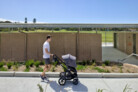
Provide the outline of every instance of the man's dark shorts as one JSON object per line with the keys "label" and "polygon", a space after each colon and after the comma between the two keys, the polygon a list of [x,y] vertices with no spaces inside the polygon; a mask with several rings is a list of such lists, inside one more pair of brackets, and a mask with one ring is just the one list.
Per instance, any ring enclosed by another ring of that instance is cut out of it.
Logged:
{"label": "man's dark shorts", "polygon": [[45,58],[47,59],[43,59],[45,60],[45,64],[50,64],[51,62],[50,63],[50,58]]}

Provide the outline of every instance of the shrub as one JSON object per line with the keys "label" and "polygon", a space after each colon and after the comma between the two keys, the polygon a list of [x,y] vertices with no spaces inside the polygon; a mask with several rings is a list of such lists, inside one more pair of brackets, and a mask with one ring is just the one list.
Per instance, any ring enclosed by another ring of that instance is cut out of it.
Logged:
{"label": "shrub", "polygon": [[7,65],[8,69],[11,69],[11,67],[13,64],[13,62],[7,62]]}
{"label": "shrub", "polygon": [[0,71],[7,71],[7,68],[3,67],[2,68],[1,66]]}
{"label": "shrub", "polygon": [[34,61],[35,60],[28,60],[27,62],[26,60],[26,64],[27,68],[29,64],[30,67],[33,67]]}
{"label": "shrub", "polygon": [[87,60],[86,63],[88,65],[90,65],[90,60]]}
{"label": "shrub", "polygon": [[105,67],[105,64],[102,64],[102,67]]}
{"label": "shrub", "polygon": [[94,70],[92,69],[96,66],[91,65],[90,68],[90,69]]}
{"label": "shrub", "polygon": [[51,71],[54,72],[55,72],[55,66],[52,66]]}
{"label": "shrub", "polygon": [[43,61],[40,62],[40,65],[44,65],[45,63],[44,59]]}
{"label": "shrub", "polygon": [[110,65],[110,61],[107,60],[103,63],[108,66]]}
{"label": "shrub", "polygon": [[18,66],[17,68],[14,64],[13,67],[13,71],[14,71],[18,70]]}
{"label": "shrub", "polygon": [[130,73],[131,73],[131,71],[127,69],[127,72]]}
{"label": "shrub", "polygon": [[110,73],[110,71],[108,69],[104,71],[106,71],[106,73]]}
{"label": "shrub", "polygon": [[52,65],[57,66],[58,62],[56,61],[57,62],[53,62]]}
{"label": "shrub", "polygon": [[95,63],[97,61],[94,59],[92,59],[92,63]]}
{"label": "shrub", "polygon": [[83,62],[79,61],[75,61],[77,62],[77,65],[83,65]]}
{"label": "shrub", "polygon": [[14,66],[17,70],[18,69],[19,63],[18,62],[14,62]]}
{"label": "shrub", "polygon": [[31,68],[32,66],[33,68],[34,61],[35,60],[30,60],[28,61]]}
{"label": "shrub", "polygon": [[93,68],[99,72],[107,72],[105,73],[109,72],[109,70],[105,70],[98,67]]}
{"label": "shrub", "polygon": [[37,67],[39,67],[40,63],[40,61],[36,61],[35,63],[34,61],[34,65]]}
{"label": "shrub", "polygon": [[97,63],[93,62],[92,66],[96,66],[96,64]]}
{"label": "shrub", "polygon": [[30,68],[27,68],[23,71],[25,72],[29,72],[30,70]]}
{"label": "shrub", "polygon": [[12,64],[17,65],[18,65],[18,62],[15,62]]}
{"label": "shrub", "polygon": [[75,69],[79,70],[83,70],[87,67],[82,65],[77,65],[77,68]]}
{"label": "shrub", "polygon": [[0,68],[3,67],[4,63],[5,62],[0,62]]}
{"label": "shrub", "polygon": [[2,59],[1,63],[2,61],[4,65],[5,65],[7,61],[4,59]]}
{"label": "shrub", "polygon": [[123,63],[119,63],[118,66],[123,66]]}
{"label": "shrub", "polygon": [[18,70],[19,64],[23,64],[23,62],[14,62],[13,65],[13,69],[14,71]]}
{"label": "shrub", "polygon": [[86,65],[86,61],[84,59],[82,62],[82,65],[86,66],[84,65]]}
{"label": "shrub", "polygon": [[77,66],[79,64],[81,63],[78,61],[76,61]]}
{"label": "shrub", "polygon": [[121,66],[119,66],[120,70],[120,73],[123,73],[123,69],[122,71],[123,67]]}
{"label": "shrub", "polygon": [[26,67],[26,68],[30,68],[30,66],[29,62],[27,62],[25,63]]}
{"label": "shrub", "polygon": [[27,62],[17,62],[18,66],[19,64],[22,65],[23,65]]}
{"label": "shrub", "polygon": [[43,68],[39,67],[38,67],[34,70],[41,72],[43,72]]}

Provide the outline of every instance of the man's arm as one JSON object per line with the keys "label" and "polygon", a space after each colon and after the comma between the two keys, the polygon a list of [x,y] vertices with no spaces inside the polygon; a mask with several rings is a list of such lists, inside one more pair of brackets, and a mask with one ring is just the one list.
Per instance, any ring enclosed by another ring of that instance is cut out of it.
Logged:
{"label": "man's arm", "polygon": [[45,49],[46,53],[52,56],[54,55],[52,54],[50,52],[49,53],[47,48],[46,47]]}

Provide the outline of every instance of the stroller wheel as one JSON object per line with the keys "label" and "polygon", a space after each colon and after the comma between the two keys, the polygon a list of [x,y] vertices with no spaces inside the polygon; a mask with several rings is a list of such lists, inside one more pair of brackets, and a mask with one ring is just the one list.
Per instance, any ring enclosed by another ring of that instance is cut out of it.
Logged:
{"label": "stroller wheel", "polygon": [[59,77],[61,77],[65,75],[64,72],[61,72],[59,75]]}
{"label": "stroller wheel", "polygon": [[73,79],[73,84],[76,85],[78,84],[78,79]]}
{"label": "stroller wheel", "polygon": [[59,84],[61,85],[65,85],[66,81],[65,78],[61,77],[58,81]]}

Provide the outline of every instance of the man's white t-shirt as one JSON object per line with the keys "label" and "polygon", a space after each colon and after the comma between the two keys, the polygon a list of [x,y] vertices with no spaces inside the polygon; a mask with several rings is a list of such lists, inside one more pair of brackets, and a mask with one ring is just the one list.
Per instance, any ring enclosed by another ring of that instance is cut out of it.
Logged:
{"label": "man's white t-shirt", "polygon": [[50,51],[50,47],[49,42],[45,41],[43,45],[43,57],[44,59],[49,58],[50,58],[50,55],[46,53],[45,49],[46,47],[49,53]]}

